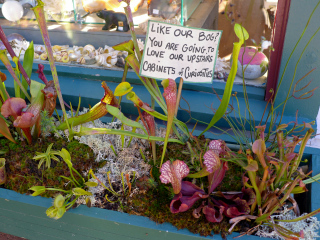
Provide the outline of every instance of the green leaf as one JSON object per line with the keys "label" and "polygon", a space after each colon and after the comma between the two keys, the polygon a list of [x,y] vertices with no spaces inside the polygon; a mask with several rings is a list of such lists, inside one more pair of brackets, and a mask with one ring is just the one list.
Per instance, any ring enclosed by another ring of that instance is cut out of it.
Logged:
{"label": "green leaf", "polygon": [[6,121],[0,116],[0,134],[1,134],[9,140],[15,143],[16,143],[11,134],[8,126],[7,125]]}
{"label": "green leaf", "polygon": [[125,117],[123,113],[117,108],[110,105],[106,104],[106,108],[108,112],[112,115],[117,118],[125,125],[142,129],[145,133],[146,134],[148,133],[145,130],[143,125],[138,122],[137,122]]}
{"label": "green leaf", "polygon": [[31,95],[32,99],[33,102],[33,99],[38,98],[39,98],[39,95],[44,94],[40,91],[43,90],[45,88],[45,84],[43,84],[39,82],[33,80],[31,81],[30,90]]}
{"label": "green leaf", "polygon": [[66,211],[65,207],[61,207],[57,209],[56,216],[53,218],[57,219],[61,218],[64,214]]}
{"label": "green leaf", "polygon": [[54,200],[53,206],[57,208],[61,208],[64,204],[65,200],[65,198],[60,194],[56,196]]}
{"label": "green leaf", "polygon": [[45,187],[43,186],[34,186],[30,188],[29,189],[29,190],[36,191],[40,191],[45,190]]}
{"label": "green leaf", "polygon": [[[87,128],[82,126],[79,132],[73,133],[74,136],[81,136],[88,135],[105,134],[109,134],[122,135],[132,137],[130,136],[134,137],[144,139],[151,141],[153,140],[156,141],[164,141],[164,138],[160,137],[150,136],[142,134],[135,133],[128,131],[119,130],[115,129],[101,128]],[[168,138],[168,142],[174,142],[182,144],[184,144],[183,142],[177,139]]]}
{"label": "green leaf", "polygon": [[[12,58],[12,60],[15,64],[16,66],[17,67],[13,68],[16,76],[19,82],[20,80],[20,71],[18,66],[19,58],[15,56],[15,57]],[[21,96],[20,86],[22,87],[21,83],[20,85],[16,82],[14,82],[14,87],[15,97],[20,98]]]}
{"label": "green leaf", "polygon": [[38,169],[40,169],[41,166],[45,160],[46,159],[42,158],[39,163],[38,165]]}
{"label": "green leaf", "polygon": [[123,82],[119,84],[116,88],[114,92],[114,96],[122,96],[126,94],[132,90],[134,88],[132,87],[131,87],[130,83],[126,82]]}
{"label": "green leaf", "polygon": [[[0,95],[4,101],[8,99],[8,97],[5,86],[4,81],[3,83],[1,77],[5,77],[5,76],[1,71],[0,73]],[[0,101],[0,109],[2,104]]]}
{"label": "green leaf", "polygon": [[234,31],[237,36],[239,39],[240,41],[238,42],[242,44],[241,45],[245,42],[244,41],[248,39],[249,37],[249,35],[245,28],[240,25],[241,24],[236,23],[234,27]]}
{"label": "green leaf", "polygon": [[[31,76],[33,63],[34,57],[34,48],[33,41],[31,41],[28,48],[25,52],[23,63],[23,68],[24,68],[26,72],[30,79]],[[27,90],[28,86],[28,84],[22,74],[22,85],[25,90]],[[23,92],[21,92],[21,98],[25,99],[25,96]]]}
{"label": "green leaf", "polygon": [[43,191],[36,191],[30,196],[34,196],[34,197],[39,195],[45,192],[45,190]]}
{"label": "green leaf", "polygon": [[98,183],[94,182],[85,182],[84,184],[89,187],[94,187],[98,186]]}
{"label": "green leaf", "polygon": [[134,41],[130,40],[129,41],[121,43],[112,47],[115,50],[122,51],[126,51],[130,54],[134,54],[133,45],[134,47],[133,42]]}
{"label": "green leaf", "polygon": [[28,189],[35,192],[31,195],[33,196],[37,196],[45,192],[46,190],[47,189],[43,186],[34,186]]}
{"label": "green leaf", "polygon": [[59,153],[60,155],[69,167],[72,167],[71,157],[69,152],[64,148],[62,148],[62,149]]}
{"label": "green leaf", "polygon": [[58,210],[53,206],[49,207],[46,211],[46,215],[51,218],[54,218],[55,217]]}
{"label": "green leaf", "polygon": [[91,193],[86,191],[81,188],[73,188],[72,191],[73,194],[76,195],[85,195],[90,196],[93,194]]}
{"label": "green leaf", "polygon": [[[227,81],[222,99],[220,104],[216,112],[207,127],[199,136],[199,137],[205,133],[207,131],[217,122],[222,118],[226,111],[229,103],[232,91],[234,80],[236,75],[237,69],[238,58],[242,43],[240,42],[238,43],[234,43],[233,51],[232,56],[232,65]],[[235,24],[238,25],[240,24]],[[236,25],[235,28],[236,30]]]}
{"label": "green leaf", "polygon": [[199,172],[192,174],[190,174],[186,177],[191,178],[199,178],[207,176],[210,174],[206,169],[206,166],[203,167],[205,168],[202,168]]}

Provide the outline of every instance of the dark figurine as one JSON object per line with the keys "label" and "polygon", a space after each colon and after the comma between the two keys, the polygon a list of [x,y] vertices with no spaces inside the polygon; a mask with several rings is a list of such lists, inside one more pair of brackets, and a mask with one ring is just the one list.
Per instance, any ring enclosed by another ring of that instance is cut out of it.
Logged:
{"label": "dark figurine", "polygon": [[120,13],[109,10],[103,10],[99,12],[98,11],[97,16],[100,18],[105,20],[105,24],[102,30],[108,30],[115,26],[117,27],[117,31],[125,32],[129,31],[129,24],[128,24],[126,15],[124,13]]}

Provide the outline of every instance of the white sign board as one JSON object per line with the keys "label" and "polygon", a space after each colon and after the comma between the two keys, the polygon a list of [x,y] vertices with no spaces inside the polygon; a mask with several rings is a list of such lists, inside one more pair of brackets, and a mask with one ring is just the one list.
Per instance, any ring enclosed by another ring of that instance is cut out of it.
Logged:
{"label": "white sign board", "polygon": [[214,74],[214,69],[220,40],[222,31],[201,29],[185,27],[149,20],[145,46],[140,68],[140,75],[151,78],[162,79],[182,77],[187,82],[207,83],[212,81]]}

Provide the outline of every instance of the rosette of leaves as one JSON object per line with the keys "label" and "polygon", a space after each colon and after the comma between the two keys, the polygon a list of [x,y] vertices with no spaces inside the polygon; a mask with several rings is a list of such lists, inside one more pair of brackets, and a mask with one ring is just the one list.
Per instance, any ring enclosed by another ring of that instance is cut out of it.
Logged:
{"label": "rosette of leaves", "polygon": [[56,160],[54,161],[60,162],[59,158],[58,158],[54,155],[59,155],[59,152],[57,151],[51,150],[53,145],[53,143],[51,143],[48,147],[45,153],[36,152],[36,156],[32,158],[35,160],[37,160],[39,161],[38,168],[38,170],[45,161],[45,166],[46,168],[50,168],[51,164],[51,160]]}

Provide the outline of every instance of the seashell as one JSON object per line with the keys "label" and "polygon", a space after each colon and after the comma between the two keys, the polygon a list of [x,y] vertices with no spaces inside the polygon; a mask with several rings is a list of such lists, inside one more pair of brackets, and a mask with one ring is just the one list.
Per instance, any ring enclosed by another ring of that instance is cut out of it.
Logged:
{"label": "seashell", "polygon": [[54,54],[61,56],[61,51],[57,51],[59,52],[55,52]]}
{"label": "seashell", "polygon": [[115,66],[117,62],[118,61],[117,56],[116,57],[111,59],[110,64],[113,66]]}
{"label": "seashell", "polygon": [[[121,51],[122,55],[126,58],[127,57],[129,53],[126,51]],[[120,53],[119,52],[119,54],[120,54]]]}
{"label": "seashell", "polygon": [[40,55],[36,53],[34,53],[34,59],[39,59],[40,57]]}
{"label": "seashell", "polygon": [[57,52],[62,50],[61,49],[62,47],[58,45],[54,45],[52,48],[53,52]]}
{"label": "seashell", "polygon": [[61,51],[61,57],[68,56],[68,52],[66,51]]}
{"label": "seashell", "polygon": [[48,58],[47,53],[43,53],[40,55],[40,59],[43,60],[47,60],[47,56]]}
{"label": "seashell", "polygon": [[107,64],[111,64],[111,62],[112,56],[109,54],[102,54],[97,56],[96,55],[95,60],[96,60],[98,65],[101,66]]}
{"label": "seashell", "polygon": [[84,57],[81,57],[77,59],[77,62],[80,64],[85,64],[86,61]]}
{"label": "seashell", "polygon": [[84,55],[88,55],[94,51],[95,51],[95,49],[93,45],[87,44],[89,45],[86,45],[83,49],[83,53]]}
{"label": "seashell", "polygon": [[83,47],[75,46],[73,46],[73,49],[76,54],[81,55],[82,55],[83,51]]}
{"label": "seashell", "polygon": [[34,48],[35,53],[36,52],[40,52],[37,54],[41,53],[40,54],[46,51],[44,46],[42,45],[35,45]]}
{"label": "seashell", "polygon": [[70,53],[69,55],[69,59],[72,61],[77,61],[77,59],[78,59],[82,56],[75,53]]}
{"label": "seashell", "polygon": [[100,46],[97,50],[99,54],[98,55],[103,53],[104,51],[105,50],[101,47]]}
{"label": "seashell", "polygon": [[117,57],[119,51],[114,51],[109,53],[112,57],[113,58]]}
{"label": "seashell", "polygon": [[101,54],[97,51],[99,50],[96,50],[91,53],[89,55],[90,58],[96,58],[94,57],[100,55]]}
{"label": "seashell", "polygon": [[61,62],[62,57],[60,56],[62,55],[58,55],[55,57],[55,61],[60,62]]}
{"label": "seashell", "polygon": [[115,51],[113,48],[107,45],[105,45],[104,52],[102,53],[110,53]]}
{"label": "seashell", "polygon": [[67,63],[69,62],[69,57],[70,56],[66,55],[62,57],[61,60],[62,62]]}

